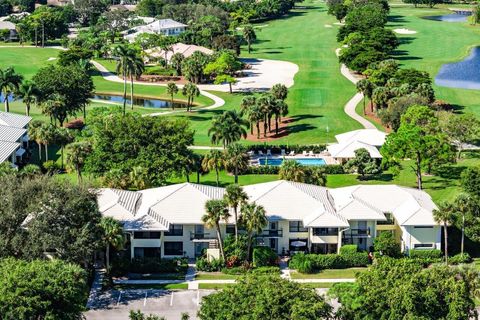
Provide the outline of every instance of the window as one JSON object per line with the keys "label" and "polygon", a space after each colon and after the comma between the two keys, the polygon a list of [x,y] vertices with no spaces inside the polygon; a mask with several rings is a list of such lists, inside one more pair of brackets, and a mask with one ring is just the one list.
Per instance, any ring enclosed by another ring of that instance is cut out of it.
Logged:
{"label": "window", "polygon": [[306,227],[305,229],[303,226],[303,222],[301,221],[290,221],[289,224],[289,232],[306,232],[308,231]]}
{"label": "window", "polygon": [[313,228],[313,235],[316,236],[337,236],[338,234],[338,228]]}
{"label": "window", "polygon": [[134,238],[137,239],[160,239],[160,232],[134,232]]}
{"label": "window", "polygon": [[135,247],[134,250],[134,257],[137,258],[160,258],[160,248],[148,247]]}
{"label": "window", "polygon": [[183,225],[174,224],[170,224],[169,229],[170,230],[163,235],[167,236],[183,236]]}
{"label": "window", "polygon": [[432,226],[414,226],[414,229],[431,229],[434,227]]}
{"label": "window", "polygon": [[230,234],[230,235],[235,233],[235,225],[228,224],[227,226],[226,224],[226,234]]}
{"label": "window", "polygon": [[414,247],[415,249],[420,248],[432,248],[433,246],[433,244],[414,244]]}
{"label": "window", "polygon": [[183,242],[164,242],[164,254],[167,255],[176,255],[180,256],[183,255]]}

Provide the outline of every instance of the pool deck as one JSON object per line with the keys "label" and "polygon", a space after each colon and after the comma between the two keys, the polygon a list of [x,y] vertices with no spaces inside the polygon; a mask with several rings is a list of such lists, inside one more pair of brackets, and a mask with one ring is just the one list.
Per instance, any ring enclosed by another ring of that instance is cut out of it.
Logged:
{"label": "pool deck", "polygon": [[326,165],[332,165],[339,164],[334,158],[327,154],[323,153],[319,154],[309,155],[304,154],[288,155],[284,155],[284,156],[277,154],[269,155],[263,154],[265,155],[259,155],[257,154],[251,155],[251,164],[254,165],[260,165],[259,160],[267,158],[268,159],[283,159],[287,160],[304,159],[322,159],[324,160]]}

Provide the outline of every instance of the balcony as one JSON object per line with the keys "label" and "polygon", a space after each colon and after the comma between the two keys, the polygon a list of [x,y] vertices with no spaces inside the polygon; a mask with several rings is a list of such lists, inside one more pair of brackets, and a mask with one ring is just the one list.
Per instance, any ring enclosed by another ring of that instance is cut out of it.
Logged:
{"label": "balcony", "polygon": [[204,233],[198,233],[190,232],[190,240],[193,241],[200,241],[205,240],[205,242],[208,242],[210,240],[215,240],[217,239],[216,234],[212,234],[203,232]]}
{"label": "balcony", "polygon": [[257,234],[257,237],[264,238],[272,238],[283,237],[283,229],[265,229],[267,230],[263,230],[261,233]]}
{"label": "balcony", "polygon": [[350,229],[343,233],[343,238],[366,238],[370,237],[370,228],[363,228],[361,229]]}

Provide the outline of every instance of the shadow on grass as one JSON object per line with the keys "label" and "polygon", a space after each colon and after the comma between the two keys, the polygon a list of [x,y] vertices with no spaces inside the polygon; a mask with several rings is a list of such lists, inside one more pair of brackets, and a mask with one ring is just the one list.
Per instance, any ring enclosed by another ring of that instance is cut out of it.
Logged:
{"label": "shadow on grass", "polygon": [[361,176],[359,176],[358,175],[357,180],[362,182],[373,181],[389,182],[393,181],[394,176],[390,173],[383,173],[381,174]]}
{"label": "shadow on grass", "polygon": [[444,179],[452,180],[456,180],[460,179],[461,175],[461,173],[468,167],[464,166],[442,166],[437,169],[435,173],[438,177],[440,177]]}
{"label": "shadow on grass", "polygon": [[402,23],[406,22],[405,17],[401,15],[390,15],[387,17],[387,21],[391,23]]}

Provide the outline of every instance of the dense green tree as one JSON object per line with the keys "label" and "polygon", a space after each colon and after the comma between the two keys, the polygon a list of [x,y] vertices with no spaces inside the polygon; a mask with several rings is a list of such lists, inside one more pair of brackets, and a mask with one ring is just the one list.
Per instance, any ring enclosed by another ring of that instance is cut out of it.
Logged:
{"label": "dense green tree", "polygon": [[76,0],[73,2],[75,11],[78,21],[84,26],[92,26],[96,24],[99,18],[103,13],[107,11],[110,1],[104,0]]}
{"label": "dense green tree", "polygon": [[461,184],[464,191],[476,197],[480,198],[480,168],[478,167],[469,167],[462,172],[461,177]]}
{"label": "dense green tree", "polygon": [[402,256],[400,245],[395,238],[394,233],[387,231],[385,231],[378,234],[374,241],[374,250],[382,255],[395,258],[401,257]]}
{"label": "dense green tree", "polygon": [[243,319],[247,320],[262,319],[276,319],[281,320],[294,319],[299,320],[330,319],[331,315],[332,307],[326,303],[323,297],[319,295],[312,289],[300,284],[280,278],[279,276],[271,275],[267,276],[250,276],[239,279],[236,285],[204,297],[200,309],[198,313],[198,317],[203,320],[225,319],[226,320]]}
{"label": "dense green tree", "polygon": [[383,8],[381,4],[375,3],[368,3],[368,4],[361,6],[349,11],[345,18],[345,25],[341,26],[338,32],[337,36],[337,40],[340,42],[344,40],[346,36],[354,32],[369,33],[373,28],[380,27],[384,27],[387,22],[387,11]]}
{"label": "dense green tree", "polygon": [[81,182],[82,180],[82,172],[88,157],[92,152],[92,145],[87,141],[82,141],[78,142],[72,143],[67,146],[67,155],[66,159],[68,166],[72,168],[76,171],[78,180]]}
{"label": "dense green tree", "polygon": [[30,262],[8,258],[0,261],[0,313],[4,319],[80,319],[84,309],[85,293],[88,289],[86,272],[76,265],[57,260],[48,261],[42,260],[34,260]]}
{"label": "dense green tree", "polygon": [[480,120],[478,119],[472,114],[464,113],[466,114],[454,114],[449,112],[445,112],[441,118],[440,116],[440,125],[444,133],[457,148],[457,159],[460,159],[461,153],[465,145],[474,141],[480,138]]}
{"label": "dense green tree", "polygon": [[221,257],[225,262],[225,253],[223,247],[223,241],[220,226],[220,221],[228,221],[230,215],[227,204],[224,200],[208,200],[205,205],[205,214],[202,218],[202,221],[210,228],[215,228],[216,230],[218,243]]}
{"label": "dense green tree", "polygon": [[382,171],[381,170],[380,167],[376,160],[371,157],[369,152],[364,148],[355,150],[355,157],[347,162],[345,165],[345,169],[348,171],[353,171],[361,175],[362,179],[366,174],[376,174]]}
{"label": "dense green tree", "polygon": [[136,8],[136,13],[140,16],[151,17],[155,17],[161,14],[162,14],[162,10],[163,6],[166,3],[162,0],[140,0],[137,5]]}
{"label": "dense green tree", "polygon": [[183,54],[177,52],[173,54],[170,60],[170,65],[175,69],[177,76],[181,76],[182,74],[182,65],[185,58],[183,55]]}
{"label": "dense green tree", "polygon": [[[110,108],[108,108],[106,116],[101,116],[93,120],[91,126],[94,141],[92,154],[88,158],[86,164],[86,170],[94,174],[103,175],[113,169],[121,169],[125,172],[131,172],[133,167],[140,166],[146,170],[154,185],[161,185],[168,179],[185,168],[187,159],[190,153],[187,147],[193,144],[193,133],[186,121],[169,119],[162,117],[143,117],[137,114],[129,114],[122,116],[118,114],[108,115]],[[161,166],[162,170],[158,170]]]}
{"label": "dense green tree", "polygon": [[190,57],[184,59],[182,66],[182,73],[188,81],[192,82],[195,84],[199,84],[203,80],[205,76],[203,71],[205,67],[210,61],[210,57],[204,53],[199,51],[195,51]]}
{"label": "dense green tree", "polygon": [[90,60],[93,56],[93,52],[90,50],[84,48],[78,47],[71,47],[66,50],[61,50],[58,56],[58,64],[62,65],[63,66],[69,66],[67,65],[78,63],[81,59]]}
{"label": "dense green tree", "polygon": [[35,43],[36,46],[40,44],[44,47],[46,41],[58,39],[68,34],[68,25],[70,18],[68,14],[67,15],[68,6],[62,7],[57,7],[39,6],[31,15],[24,17],[17,25],[21,41],[29,41]]}
{"label": "dense green tree", "polygon": [[68,116],[75,116],[81,110],[83,110],[84,120],[86,117],[86,107],[89,103],[89,100],[93,93],[94,85],[91,76],[86,73],[83,69],[76,65],[61,66],[55,65],[50,65],[39,70],[33,79],[38,89],[39,94],[38,99],[40,106],[46,107],[48,101],[56,101],[54,108],[47,108],[48,114],[58,120],[62,126]]}
{"label": "dense green tree", "polygon": [[408,108],[415,105],[426,105],[429,103],[426,99],[415,94],[410,94],[403,96],[391,98],[388,102],[388,106],[386,109],[378,110],[377,114],[380,118],[383,124],[391,128],[395,133],[400,126],[401,118]]}

